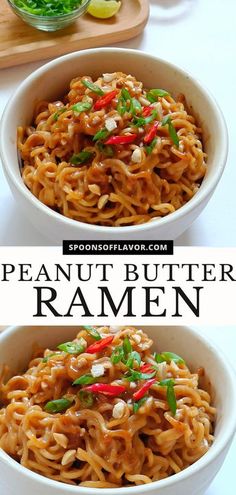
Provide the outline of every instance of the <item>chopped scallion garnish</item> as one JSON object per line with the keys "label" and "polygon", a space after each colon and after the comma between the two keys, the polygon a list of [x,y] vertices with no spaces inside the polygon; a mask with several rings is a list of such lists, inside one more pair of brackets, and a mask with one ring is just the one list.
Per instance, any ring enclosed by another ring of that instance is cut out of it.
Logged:
{"label": "chopped scallion garnish", "polygon": [[84,328],[90,336],[96,340],[100,340],[102,338],[100,334],[94,327],[90,326],[84,326]]}
{"label": "chopped scallion garnish", "polygon": [[76,165],[80,165],[84,163],[90,159],[93,155],[93,153],[88,151],[80,151],[82,152],[72,155],[72,156],[69,161],[70,161],[71,164]]}
{"label": "chopped scallion garnish", "polygon": [[86,374],[81,376],[72,383],[73,386],[80,385],[88,385],[93,383],[96,382],[96,378],[95,378],[90,374]]}
{"label": "chopped scallion garnish", "polygon": [[50,401],[45,405],[44,410],[49,413],[56,413],[63,412],[69,408],[72,405],[73,401],[65,398],[61,398],[63,399],[59,399],[51,401]]}
{"label": "chopped scallion garnish", "polygon": [[176,146],[179,147],[179,139],[175,128],[172,123],[170,115],[166,115],[163,119],[161,125],[163,126],[168,125],[168,129],[171,139]]}
{"label": "chopped scallion garnish", "polygon": [[154,356],[155,359],[157,363],[165,362],[169,363],[169,362],[173,361],[178,364],[185,364],[185,361],[181,357],[174,353],[170,352],[163,352],[160,354],[155,353]]}
{"label": "chopped scallion garnish", "polygon": [[130,382],[140,380],[148,380],[152,378],[156,375],[156,369],[154,372],[150,373],[142,373],[142,372],[131,369],[130,369],[128,373],[125,375],[125,379],[129,381]]}
{"label": "chopped scallion garnish", "polygon": [[151,154],[156,145],[157,141],[157,138],[154,138],[150,144],[151,145],[145,146],[145,149],[148,155]]}
{"label": "chopped scallion garnish", "polygon": [[90,392],[85,390],[81,390],[79,393],[79,397],[80,401],[82,407],[87,408],[92,407],[94,401],[93,394]]}
{"label": "chopped scallion garnish", "polygon": [[136,414],[140,408],[146,401],[148,398],[148,396],[145,396],[138,401],[133,403],[133,412]]}
{"label": "chopped scallion garnish", "polygon": [[170,94],[166,91],[162,89],[150,89],[147,95],[147,99],[151,102],[153,103],[157,101],[159,97],[164,97],[169,95]]}
{"label": "chopped scallion garnish", "polygon": [[63,107],[61,108],[55,113],[54,112],[53,119],[55,121],[57,121],[59,117],[59,115],[60,115],[66,111],[67,110],[69,109],[67,107]]}
{"label": "chopped scallion garnish", "polygon": [[57,347],[60,350],[66,353],[71,354],[79,354],[83,352],[84,352],[85,348],[80,341],[78,342],[69,342],[61,344]]}
{"label": "chopped scallion garnish", "polygon": [[77,103],[70,108],[76,113],[80,113],[91,109],[92,107],[91,103],[87,102],[81,102]]}
{"label": "chopped scallion garnish", "polygon": [[100,130],[94,135],[93,140],[93,141],[97,141],[106,139],[108,137],[109,133],[110,132],[106,129],[104,128]]}
{"label": "chopped scallion garnish", "polygon": [[104,95],[104,91],[97,85],[85,79],[82,79],[81,81],[83,85],[89,89],[93,92],[99,95]]}
{"label": "chopped scallion garnish", "polygon": [[167,401],[171,411],[173,414],[174,416],[176,413],[177,405],[175,393],[174,388],[174,380],[172,379],[166,379],[164,380],[159,382],[159,385],[165,387],[167,387]]}

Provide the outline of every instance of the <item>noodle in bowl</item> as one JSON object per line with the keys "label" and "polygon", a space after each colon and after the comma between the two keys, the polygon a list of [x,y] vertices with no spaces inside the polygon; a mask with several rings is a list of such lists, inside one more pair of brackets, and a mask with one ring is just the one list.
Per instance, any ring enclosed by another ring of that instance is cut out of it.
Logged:
{"label": "noodle in bowl", "polygon": [[[150,55],[130,50],[102,48],[67,55],[47,64],[28,77],[18,89],[5,110],[1,128],[1,151],[6,175],[14,195],[38,229],[53,238],[55,242],[70,238],[97,239],[104,237],[108,239],[174,239],[188,227],[208,202],[222,174],[227,154],[227,134],[223,118],[213,98],[188,74],[167,62]],[[19,169],[15,137],[16,127],[19,127],[18,141],[22,170]],[[154,96],[148,92],[154,88],[163,88],[164,92]],[[95,92],[90,88],[83,83],[95,83]],[[113,98],[104,106],[103,101],[112,94]],[[116,142],[117,138],[125,138],[128,142]],[[97,137],[101,131],[106,131],[102,137]],[[156,134],[151,133],[156,124]]]}
{"label": "noodle in bowl", "polygon": [[[111,356],[113,351],[113,359],[118,356],[117,343],[119,348],[122,342],[128,353],[135,350],[140,352],[142,360],[141,366],[146,368],[142,368],[144,374],[151,373],[147,368],[147,361],[152,362],[151,354],[155,350],[159,351],[164,349],[172,352],[171,358],[176,360],[176,354],[185,360],[186,365],[182,361],[161,365],[162,374],[165,366],[170,377],[170,369],[174,373],[173,369],[179,369],[178,373],[182,374],[182,380],[185,381],[185,385],[177,382],[179,378],[176,377],[176,384],[174,385],[177,402],[177,416],[181,407],[181,403],[179,395],[181,387],[186,387],[185,392],[188,387],[187,382],[190,378],[189,372],[186,367],[189,366],[190,370],[198,375],[202,373],[201,368],[205,368],[208,386],[200,387],[209,391],[210,396],[205,392],[201,392],[203,402],[201,406],[199,402],[193,408],[192,413],[197,414],[197,407],[200,406],[199,412],[200,418],[203,410],[207,411],[206,401],[210,400],[213,405],[216,409],[216,422],[214,428],[214,439],[213,444],[206,448],[206,441],[202,442],[203,451],[197,454],[196,462],[192,459],[193,464],[174,474],[175,467],[173,471],[174,462],[170,472],[171,476],[165,477],[151,483],[144,479],[143,482],[148,484],[140,484],[143,481],[140,479],[137,486],[125,486],[120,488],[104,487],[103,491],[110,495],[120,492],[127,495],[132,493],[137,494],[145,493],[149,494],[160,493],[166,495],[178,495],[188,490],[195,495],[202,495],[218,470],[223,461],[232,440],[235,426],[236,396],[234,386],[234,377],[231,369],[221,352],[216,349],[202,337],[192,329],[177,327],[162,327],[164,328],[147,327],[142,329],[149,336],[145,338],[139,329],[138,333],[130,327],[123,327],[116,329],[116,333],[112,333],[113,337],[112,341],[104,343],[104,338],[111,337],[108,329],[104,327],[104,329],[97,328],[103,339],[95,340],[91,335],[87,335],[83,328],[79,338],[84,338],[87,342],[87,354],[81,354],[81,360],[87,356],[91,365],[95,359],[101,359],[97,345],[105,347],[103,353]],[[32,374],[37,378],[37,367],[47,370],[49,365],[50,360],[57,360],[63,358],[68,359],[67,353],[72,349],[65,348],[65,344],[60,345],[58,351],[57,346],[63,342],[72,341],[78,333],[78,327],[51,327],[50,331],[45,327],[12,327],[1,335],[0,340],[0,361],[1,365],[7,363],[11,370],[11,376],[19,373],[20,370],[28,368],[28,364],[32,356],[32,350],[36,343],[43,349],[49,349],[37,355],[44,356],[36,358],[31,364]],[[140,402],[140,391],[145,383],[146,386],[150,379],[149,376],[143,375],[140,383],[138,376],[134,376],[138,383],[135,389],[131,386],[130,392],[131,398],[126,395],[122,395],[122,383],[117,376],[113,375],[114,381],[113,386],[120,387],[115,390],[109,390],[109,384],[111,380],[107,378],[110,373],[113,373],[112,368],[107,368],[105,374],[99,377],[98,369],[94,370],[96,376],[91,382],[91,373],[88,375],[88,370],[84,368],[85,376],[82,371],[79,374],[83,383],[77,384],[73,387],[73,391],[79,394],[87,388],[87,394],[92,394],[96,402],[92,406],[91,402],[86,416],[89,423],[89,415],[93,415],[95,410],[100,409],[100,414],[103,409],[104,418],[111,413],[110,426],[113,420],[112,432],[122,431],[122,424],[115,426],[115,423],[122,423],[119,408],[115,407],[116,411],[113,415],[114,408],[114,404],[121,403],[128,400],[130,411],[131,422],[138,421],[145,417],[145,412],[141,409],[153,407],[149,403],[153,394],[156,395],[156,387],[158,387],[158,392],[161,408],[165,401],[166,419],[172,421],[178,421],[179,417],[174,420],[175,414],[173,402],[171,404],[171,398],[167,399],[166,391],[160,385],[161,376],[157,376],[159,385],[152,383],[148,390],[146,389],[144,402],[140,405],[140,409],[133,411],[134,403]],[[9,452],[16,460],[13,459],[7,454],[0,449],[1,478],[8,488],[10,495],[15,495],[16,490],[24,491],[28,492],[33,489],[36,495],[40,495],[46,491],[48,495],[53,495],[57,493],[83,493],[88,495],[95,492],[100,492],[101,488],[96,488],[96,484],[76,486],[64,483],[60,483],[54,479],[48,479],[25,468],[24,465],[30,468],[37,471],[37,463],[45,454],[46,456],[44,465],[46,470],[46,465],[55,463],[55,467],[61,458],[61,453],[65,452],[65,456],[74,455],[77,451],[77,447],[69,445],[67,450],[62,445],[64,439],[63,435],[56,434],[55,438],[59,445],[54,449],[54,455],[58,451],[57,460],[52,461],[52,454],[46,454],[46,448],[36,455],[37,462],[31,466],[27,466],[26,457],[22,466],[16,462],[17,457],[13,452],[16,438],[11,445],[12,453]],[[29,412],[32,417],[32,412],[36,415],[35,419],[25,416],[25,426],[28,430],[27,435],[30,435],[30,429],[33,436],[29,441],[29,448],[37,449],[36,444],[40,448],[40,437],[42,433],[42,427],[45,428],[45,441],[50,429],[50,422],[58,423],[60,417],[68,417],[75,406],[75,402],[62,406],[67,408],[68,414],[59,413],[49,408],[54,407],[50,400],[53,396],[48,395],[49,403],[45,398],[47,395],[47,388],[44,383],[43,389],[37,391],[37,401],[40,405],[40,395],[46,394],[44,398],[44,405],[45,413],[38,404],[32,407],[36,410]],[[25,395],[22,391],[26,390],[23,375],[22,379],[16,378],[9,382],[8,391],[13,399],[13,394],[19,395],[15,398],[18,408],[18,412],[13,413],[14,399],[8,413],[8,421],[9,429],[14,417],[14,421],[19,422],[24,410],[19,407],[21,389],[21,395]],[[96,389],[98,385],[108,387],[110,396],[106,395],[102,396],[106,392]],[[7,437],[1,434],[2,440],[1,447],[7,451]],[[207,415],[203,421],[206,435],[212,435],[207,425]],[[18,443],[22,434],[16,430],[12,422],[12,430],[8,429],[18,435]],[[4,423],[4,411],[1,411],[0,425],[1,431]],[[214,409],[211,404],[209,411],[212,422],[215,414]],[[16,349],[21,348],[24,341],[24,351],[22,355],[17,355]],[[126,358],[112,366],[123,367],[125,362]],[[132,345],[132,349],[127,347],[127,342],[124,344],[125,335],[129,340]],[[76,455],[84,457],[82,445],[81,445]],[[74,375],[71,379],[75,379],[74,366],[69,365],[70,372]],[[93,436],[93,427],[90,425],[92,435],[91,442],[96,442],[96,437]],[[146,433],[148,437],[153,426],[151,422]],[[42,420],[41,427],[37,434],[37,422]],[[150,340],[151,338],[154,342],[153,348],[149,352]],[[127,378],[125,387],[129,389],[131,381]],[[166,460],[173,455],[167,452],[170,446],[169,444],[166,453]],[[141,342],[132,338],[135,336],[141,336]],[[164,359],[169,362],[170,356],[165,353]],[[103,462],[109,461],[109,455],[103,457]],[[195,383],[194,387],[196,387],[196,379],[197,375],[191,375]],[[120,398],[114,398],[113,394],[119,392]],[[36,434],[38,439],[33,447],[34,442],[33,437]],[[72,436],[70,440],[76,442],[76,435]],[[60,379],[58,374],[57,387],[60,386]],[[133,368],[138,367],[137,363],[132,363]],[[1,393],[4,401],[4,386]],[[26,409],[27,407],[26,394],[24,401]],[[169,435],[173,435],[171,424]],[[76,345],[82,343],[77,338]],[[69,359],[73,358],[74,354],[69,354]],[[94,463],[98,462],[98,458],[94,457]],[[155,358],[157,363],[160,359],[160,356]],[[57,355],[52,356],[52,349]],[[44,419],[39,417],[39,414],[44,415]],[[141,449],[138,457],[142,458]],[[24,457],[27,456],[27,451],[24,451]],[[179,463],[178,456],[176,458],[177,465]],[[70,468],[64,471],[70,473]],[[108,442],[107,453],[109,452],[109,444]],[[149,458],[150,466],[152,463],[151,458]],[[188,408],[188,399],[186,403],[186,408]],[[146,437],[141,436],[144,442]],[[123,415],[128,415],[126,410]],[[54,434],[59,432],[54,429]],[[146,349],[140,349],[143,345]],[[208,451],[204,454],[204,448]],[[9,487],[9,479],[12,480]],[[68,460],[64,459],[65,465]],[[88,380],[88,376],[90,376],[90,383]],[[191,421],[196,422],[193,417]],[[134,452],[132,459],[136,456]],[[70,396],[67,394],[67,401]],[[31,461],[33,462],[32,456],[30,456]],[[136,354],[135,359],[139,359]],[[156,381],[152,377],[151,381]],[[103,367],[105,362],[103,358]],[[122,419],[126,421],[127,417]],[[101,444],[101,438],[98,443]],[[132,479],[132,484],[134,483],[134,479]],[[97,454],[100,447],[98,446]],[[94,366],[98,366],[98,362]],[[106,412],[110,409],[110,413]],[[6,443],[4,448],[4,440]],[[164,454],[164,450],[160,456]]]}

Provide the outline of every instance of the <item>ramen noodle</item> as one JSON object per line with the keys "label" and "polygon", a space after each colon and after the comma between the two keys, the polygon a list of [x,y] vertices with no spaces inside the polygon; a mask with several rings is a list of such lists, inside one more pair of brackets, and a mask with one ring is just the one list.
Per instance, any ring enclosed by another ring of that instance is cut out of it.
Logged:
{"label": "ramen noodle", "polygon": [[202,367],[193,374],[180,356],[170,352],[154,353],[151,349],[152,341],[143,331],[130,327],[82,327],[74,341],[61,344],[55,349],[39,351],[29,364],[29,368],[21,375],[14,376],[7,381],[3,376],[0,390],[2,406],[0,410],[0,447],[25,467],[51,479],[70,484],[96,488],[102,488],[140,485],[164,479],[187,468],[207,452],[213,441],[213,429],[215,412],[209,392],[199,387],[199,381],[204,374]]}
{"label": "ramen noodle", "polygon": [[167,91],[155,88],[149,90],[143,89],[143,84],[130,75],[118,72],[110,74],[104,74],[93,83],[90,76],[77,77],[71,81],[69,91],[62,101],[41,101],[36,105],[34,119],[32,126],[18,128],[18,148],[21,157],[23,181],[30,190],[41,202],[67,217],[81,222],[111,227],[136,225],[160,218],[177,210],[190,200],[197,191],[206,172],[206,157],[201,140],[202,130],[197,125],[194,118],[188,111],[184,96],[180,95],[176,101]]}

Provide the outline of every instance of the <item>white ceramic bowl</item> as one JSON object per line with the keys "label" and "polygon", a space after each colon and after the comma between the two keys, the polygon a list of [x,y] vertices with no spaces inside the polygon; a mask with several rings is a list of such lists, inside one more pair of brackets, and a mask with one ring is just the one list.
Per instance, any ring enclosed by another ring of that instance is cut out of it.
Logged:
{"label": "white ceramic bowl", "polygon": [[[104,239],[108,240],[119,239],[129,240],[144,239],[175,239],[193,222],[207,204],[222,174],[226,162],[228,145],[227,132],[223,117],[214,99],[209,93],[197,80],[181,69],[165,61],[143,52],[125,49],[107,48],[101,48],[72,53],[52,61],[43,66],[34,72],[24,80],[11,98],[5,110],[2,120],[0,134],[0,150],[6,176],[17,203],[25,212],[33,224],[42,232],[53,240],[54,244],[59,243],[64,239]],[[188,104],[192,109],[203,129],[205,148],[208,155],[208,164],[207,173],[197,194],[186,204],[175,212],[156,221],[136,226],[120,227],[109,227],[95,226],[69,219],[45,206],[37,199],[33,195],[23,183],[20,174],[16,148],[16,129],[18,125],[31,124],[35,101],[39,99],[54,100],[66,93],[70,80],[77,75],[88,75],[95,76],[105,72],[113,72],[118,70],[135,75],[137,79],[143,81],[145,87],[160,87],[166,89],[175,96],[181,92],[186,96]]]}
{"label": "white ceramic bowl", "polygon": [[[154,341],[155,348],[160,350],[167,349],[180,355],[184,358],[191,369],[196,370],[200,365],[205,368],[207,376],[211,383],[214,403],[217,408],[217,417],[215,433],[215,441],[207,453],[198,461],[183,471],[166,479],[137,487],[112,489],[96,489],[66,485],[46,478],[23,467],[6,454],[0,450],[0,463],[1,481],[0,486],[5,488],[2,494],[15,495],[20,493],[39,495],[92,495],[96,494],[115,495],[181,495],[185,494],[202,495],[209,485],[220,468],[232,441],[236,426],[236,398],[235,375],[221,351],[216,349],[211,343],[190,328],[170,326],[172,327],[143,327]],[[63,341],[68,341],[76,335],[78,327],[49,327],[11,327],[0,336],[0,366],[6,362],[14,373],[25,368],[30,359],[32,352],[32,345],[36,343],[44,347],[55,346]]]}

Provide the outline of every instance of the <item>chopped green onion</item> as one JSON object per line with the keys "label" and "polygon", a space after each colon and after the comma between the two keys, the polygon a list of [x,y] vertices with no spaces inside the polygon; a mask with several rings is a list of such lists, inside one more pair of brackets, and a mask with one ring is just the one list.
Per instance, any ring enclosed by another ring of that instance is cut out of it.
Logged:
{"label": "chopped green onion", "polygon": [[131,100],[131,96],[129,92],[126,88],[122,88],[121,93],[122,98],[126,101]]}
{"label": "chopped green onion", "polygon": [[83,112],[87,110],[90,110],[92,107],[91,103],[87,102],[80,102],[76,104],[71,107],[74,112],[79,113]]}
{"label": "chopped green onion", "polygon": [[52,353],[50,354],[47,356],[46,356],[42,359],[42,363],[47,363],[50,358],[56,355],[59,355],[56,353]]}
{"label": "chopped green onion", "polygon": [[109,157],[113,157],[114,155],[114,150],[112,146],[110,145],[104,145],[103,143],[99,142],[98,141],[97,145],[100,151],[105,155]]}
{"label": "chopped green onion", "polygon": [[52,413],[56,413],[63,412],[69,408],[72,405],[73,401],[74,400],[69,400],[65,398],[61,398],[63,399],[59,399],[51,401],[50,401],[45,405],[44,410],[47,412]]}
{"label": "chopped green onion", "polygon": [[124,353],[125,357],[128,357],[128,354],[132,352],[132,346],[130,341],[128,337],[127,336],[124,338],[123,345]]}
{"label": "chopped green onion", "polygon": [[59,115],[63,113],[67,110],[69,109],[66,107],[62,107],[64,108],[60,108],[55,114],[54,112],[53,119],[55,121],[57,121],[59,117]]}
{"label": "chopped green onion", "polygon": [[133,362],[136,361],[140,367],[141,362],[141,358],[140,354],[136,351],[132,351],[129,355],[128,359],[126,363],[126,366],[130,368],[134,367],[133,366]]}
{"label": "chopped green onion", "polygon": [[173,361],[178,364],[185,364],[185,361],[181,357],[174,353],[170,352],[163,352],[160,354],[154,354],[154,358],[158,363],[165,362],[169,363],[169,362]]}
{"label": "chopped green onion", "polygon": [[142,106],[140,102],[135,98],[132,98],[130,102],[130,112],[132,115],[136,115],[136,113],[138,113],[142,111]]}
{"label": "chopped green onion", "polygon": [[174,144],[178,147],[179,147],[179,139],[175,128],[172,123],[170,115],[166,115],[163,119],[162,122],[162,126],[168,125],[168,128],[169,134]]}
{"label": "chopped green onion", "polygon": [[158,113],[157,110],[154,110],[151,115],[145,118],[143,117],[135,117],[134,120],[134,125],[138,127],[142,127],[150,123],[158,117]]}
{"label": "chopped green onion", "polygon": [[45,0],[14,0],[14,4],[18,7],[30,14],[42,16],[56,16],[66,14],[70,14],[80,6],[83,0],[59,0],[55,1]]}
{"label": "chopped green onion", "polygon": [[145,146],[145,149],[148,155],[151,154],[156,145],[157,141],[157,138],[154,138],[150,144],[149,146]]}
{"label": "chopped green onion", "polygon": [[126,100],[122,97],[121,96],[118,100],[117,110],[120,115],[123,116],[127,110],[127,104]]}
{"label": "chopped green onion", "polygon": [[114,364],[118,364],[119,362],[123,360],[124,356],[124,353],[123,346],[117,346],[113,351],[110,358],[112,363]]}
{"label": "chopped green onion", "polygon": [[91,392],[83,390],[82,389],[79,393],[79,397],[81,404],[82,407],[87,408],[92,407],[94,401],[93,394]]}
{"label": "chopped green onion", "polygon": [[97,380],[90,374],[86,374],[81,376],[72,383],[73,386],[80,385],[88,385],[93,383]]}
{"label": "chopped green onion", "polygon": [[76,343],[77,342],[69,342],[61,344],[57,347],[57,348],[62,351],[69,354],[79,354],[83,352],[84,352],[85,348],[80,342]]}
{"label": "chopped green onion", "polygon": [[168,96],[169,94],[168,92],[162,89],[152,89],[148,92],[147,97],[147,98],[151,103],[158,101],[158,98],[161,97]]}
{"label": "chopped green onion", "polygon": [[93,153],[88,151],[81,151],[80,153],[72,155],[72,156],[69,161],[70,161],[71,164],[76,165],[80,165],[84,163],[90,159],[93,155]]}
{"label": "chopped green onion", "polygon": [[174,380],[172,379],[166,379],[164,380],[159,382],[159,385],[167,387],[167,401],[171,411],[173,414],[174,416],[176,413],[177,405],[175,393],[174,388]]}
{"label": "chopped green onion", "polygon": [[152,378],[156,375],[156,369],[154,372],[150,373],[142,373],[142,372],[131,369],[130,369],[128,373],[124,378],[130,382],[132,381],[143,380],[148,380]]}
{"label": "chopped green onion", "polygon": [[136,414],[141,406],[145,403],[148,398],[148,396],[145,396],[138,401],[133,403],[133,412]]}
{"label": "chopped green onion", "polygon": [[100,334],[94,327],[90,326],[84,326],[84,328],[90,336],[96,340],[100,340],[102,338]]}
{"label": "chopped green onion", "polygon": [[94,135],[93,140],[94,141],[102,140],[108,137],[109,133],[110,132],[106,129],[104,128],[100,130]]}
{"label": "chopped green onion", "polygon": [[81,81],[83,85],[92,91],[92,92],[102,96],[103,94],[104,96],[104,91],[97,85],[85,79],[84,79]]}

